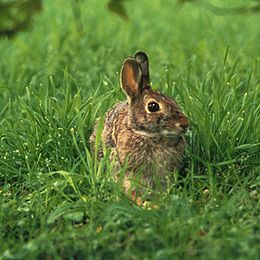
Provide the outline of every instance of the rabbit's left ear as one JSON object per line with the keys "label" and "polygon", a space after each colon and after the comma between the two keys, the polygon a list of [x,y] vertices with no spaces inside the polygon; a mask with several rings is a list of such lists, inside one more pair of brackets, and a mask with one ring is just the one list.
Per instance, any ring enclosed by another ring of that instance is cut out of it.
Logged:
{"label": "rabbit's left ear", "polygon": [[127,58],[124,62],[121,71],[121,84],[122,88],[127,95],[130,99],[131,100],[135,99],[137,96],[141,94],[142,88],[142,72],[139,61],[138,63],[134,58]]}
{"label": "rabbit's left ear", "polygon": [[142,71],[142,85],[143,89],[148,88],[150,88],[149,70],[149,63],[147,54],[141,51],[140,51],[136,53],[134,57],[136,61],[137,60],[140,63]]}

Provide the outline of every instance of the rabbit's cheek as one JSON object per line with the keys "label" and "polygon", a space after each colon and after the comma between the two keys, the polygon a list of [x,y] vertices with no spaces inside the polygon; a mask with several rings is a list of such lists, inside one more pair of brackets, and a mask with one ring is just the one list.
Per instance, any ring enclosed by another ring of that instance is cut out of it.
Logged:
{"label": "rabbit's cheek", "polygon": [[150,132],[151,131],[155,130],[155,127],[153,123],[149,123],[147,124],[147,128]]}

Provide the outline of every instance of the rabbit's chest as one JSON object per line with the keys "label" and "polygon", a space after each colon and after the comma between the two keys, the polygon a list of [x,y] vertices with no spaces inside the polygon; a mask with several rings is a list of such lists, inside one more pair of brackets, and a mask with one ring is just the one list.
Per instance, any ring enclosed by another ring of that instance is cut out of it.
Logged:
{"label": "rabbit's chest", "polygon": [[127,160],[129,166],[135,169],[141,167],[147,171],[148,171],[152,168],[156,170],[159,174],[165,171],[170,171],[176,168],[179,168],[182,157],[183,152],[184,144],[182,139],[177,140],[167,139],[152,139],[140,137],[122,138],[118,144],[117,151],[118,157],[121,162]]}
{"label": "rabbit's chest", "polygon": [[[182,155],[182,151],[179,148],[180,143],[176,142],[166,142],[163,141],[159,142],[152,142],[141,147],[139,149],[143,151],[144,157],[140,159],[140,164],[148,165],[147,166],[147,168],[153,167],[152,168],[156,169],[159,174],[163,171],[170,171],[174,169],[179,167],[179,164],[181,160]],[[136,152],[136,156],[132,156],[138,158],[138,154]]]}

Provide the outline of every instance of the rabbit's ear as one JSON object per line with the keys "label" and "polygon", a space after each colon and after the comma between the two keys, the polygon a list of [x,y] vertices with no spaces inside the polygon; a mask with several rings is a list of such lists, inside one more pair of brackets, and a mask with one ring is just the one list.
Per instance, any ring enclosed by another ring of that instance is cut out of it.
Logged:
{"label": "rabbit's ear", "polygon": [[149,70],[149,65],[148,58],[147,54],[141,51],[140,51],[136,53],[134,57],[140,63],[142,71],[142,83],[143,89],[148,88],[150,88]]}
{"label": "rabbit's ear", "polygon": [[142,87],[142,71],[139,62],[132,58],[127,58],[124,62],[121,71],[121,84],[122,88],[127,95],[130,99],[131,100],[138,96],[140,93],[141,95]]}

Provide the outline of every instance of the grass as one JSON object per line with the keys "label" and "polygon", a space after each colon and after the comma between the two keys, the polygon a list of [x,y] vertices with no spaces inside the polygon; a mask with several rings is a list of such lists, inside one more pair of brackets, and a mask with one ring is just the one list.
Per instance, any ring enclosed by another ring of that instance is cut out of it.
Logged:
{"label": "grass", "polygon": [[[260,46],[259,15],[218,16],[188,4],[179,9],[173,1],[128,1],[126,5],[131,21],[125,22],[105,9],[106,1],[81,1],[83,33],[78,33],[69,0],[49,1],[45,0],[43,13],[35,18],[32,29],[12,39],[0,39],[0,206],[0,259],[74,259],[119,259],[154,259],[194,258],[209,259],[259,259],[259,220],[260,96]],[[105,111],[118,101],[125,98],[120,89],[118,75],[123,59],[137,50],[144,50],[149,54],[153,86],[176,99],[191,121],[191,130],[187,136],[186,169],[183,175],[175,173],[173,182],[169,184],[169,189],[153,202],[158,208],[150,209],[136,206],[122,193],[118,184],[113,181],[110,163],[107,157],[98,163],[95,154],[90,153],[88,140],[96,117],[104,115]]]}

